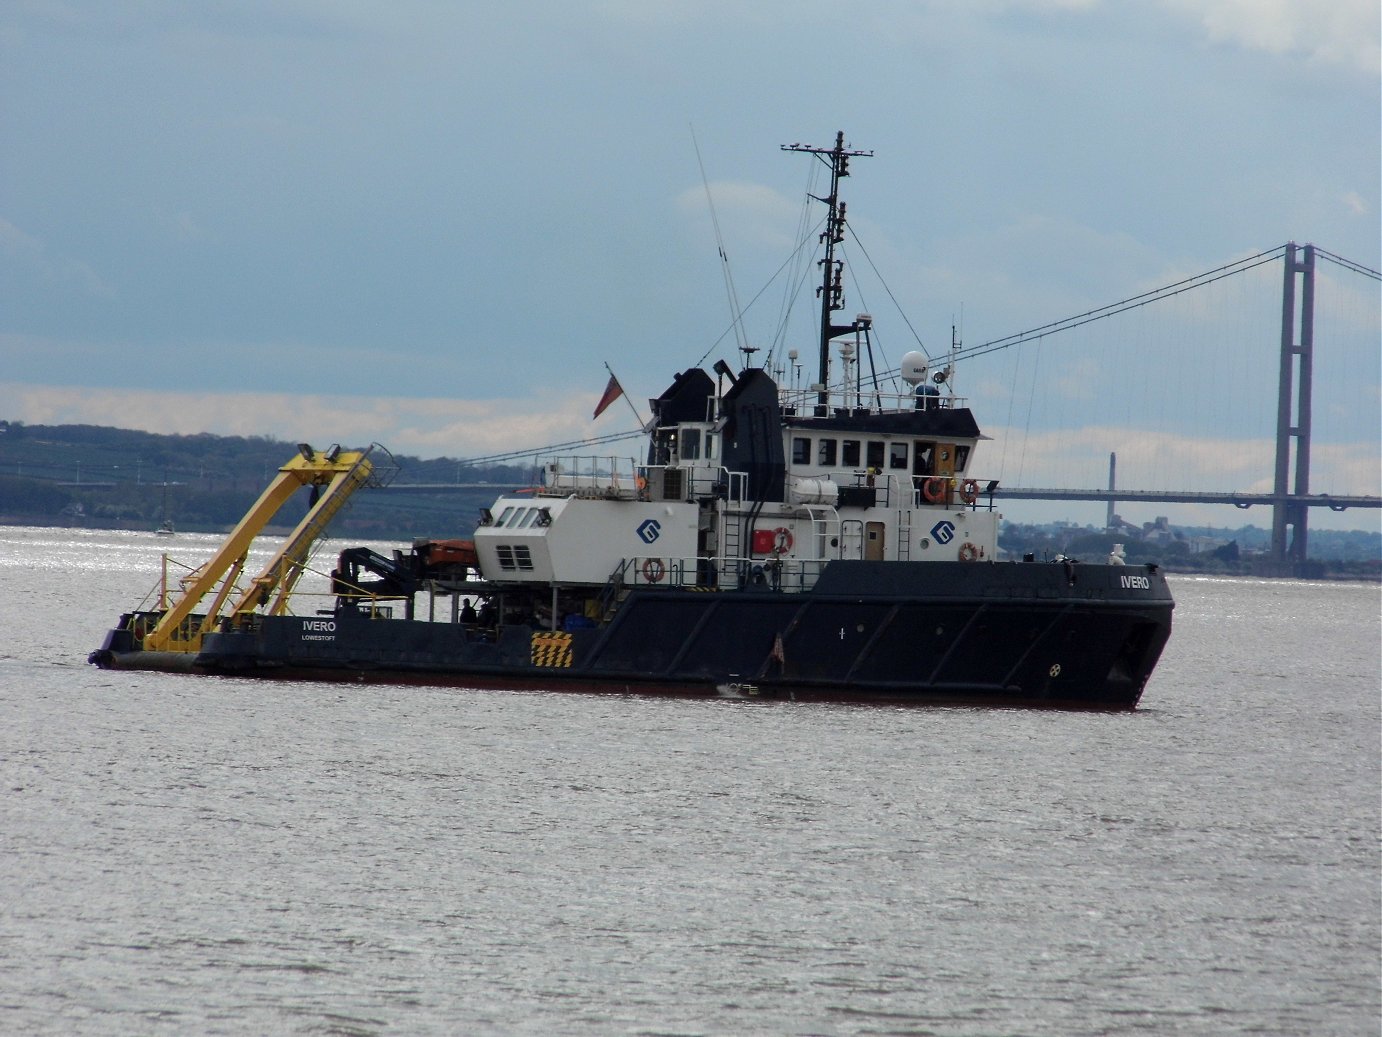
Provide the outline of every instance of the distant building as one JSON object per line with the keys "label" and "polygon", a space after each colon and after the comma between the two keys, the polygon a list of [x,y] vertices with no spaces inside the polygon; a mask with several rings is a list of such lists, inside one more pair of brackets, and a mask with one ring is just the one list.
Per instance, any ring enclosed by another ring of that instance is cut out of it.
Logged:
{"label": "distant building", "polygon": [[1200,535],[1186,537],[1191,555],[1209,553],[1227,545],[1228,541],[1219,537]]}
{"label": "distant building", "polygon": [[1175,539],[1175,535],[1170,527],[1168,516],[1158,516],[1153,523],[1144,523],[1142,528],[1143,540],[1150,543],[1167,543]]}

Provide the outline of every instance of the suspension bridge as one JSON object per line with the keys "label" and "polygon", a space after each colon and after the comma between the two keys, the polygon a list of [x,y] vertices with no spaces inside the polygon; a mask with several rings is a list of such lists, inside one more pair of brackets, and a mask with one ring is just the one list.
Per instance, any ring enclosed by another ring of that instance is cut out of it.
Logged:
{"label": "suspension bridge", "polygon": [[[1288,243],[1073,316],[951,351],[945,362],[953,365],[1002,352],[1014,358],[1010,386],[1029,380],[1025,421],[1013,416],[1025,403],[1015,387],[1007,398],[1009,418],[1002,431],[1001,478],[990,480],[986,493],[998,500],[1102,502],[1112,526],[1118,504],[1228,505],[1271,509],[1272,559],[1286,566],[1306,561],[1310,512],[1382,508],[1382,497],[1372,492],[1377,479],[1377,419],[1378,271],[1310,244]],[[1214,441],[1236,462],[1231,466],[1200,465],[1200,479],[1243,478],[1246,484],[1156,490],[1131,487],[1179,477],[1181,483]],[[1082,487],[1029,485],[1044,473],[1069,474],[1072,455],[1087,480],[1096,458],[1108,457],[1108,481]],[[640,430],[542,448],[538,453],[600,445],[643,434]],[[1064,412],[1064,433],[1035,432],[1041,408]],[[1330,464],[1325,490],[1312,489],[1312,461],[1323,445]],[[1004,404],[1003,396],[980,388],[974,405],[981,418]],[[463,490],[477,484],[393,484],[393,492]],[[468,460],[468,464],[496,464],[535,456],[529,449]],[[1115,485],[1116,460],[1132,473],[1131,486]],[[1063,342],[1083,338],[1082,346],[1063,354]],[[1134,323],[1131,330],[1106,334],[1121,321]],[[1170,315],[1153,322],[1145,315],[1159,309]],[[1332,309],[1320,305],[1322,293],[1332,299]],[[1324,408],[1314,397],[1325,386]]]}
{"label": "suspension bridge", "polygon": [[[995,497],[1010,499],[1101,501],[1107,504],[1110,525],[1117,502],[1229,504],[1241,509],[1261,505],[1272,508],[1272,557],[1286,565],[1306,561],[1310,509],[1323,507],[1334,511],[1382,507],[1382,496],[1352,493],[1311,493],[1310,484],[1313,430],[1316,327],[1317,271],[1322,261],[1374,282],[1382,281],[1382,273],[1309,244],[1299,247],[1294,242],[1061,321],[989,341],[957,352],[956,359],[972,358],[1062,333],[1204,288],[1217,282],[1278,261],[1282,267],[1278,348],[1274,467],[1271,492],[1219,490],[1118,490],[1115,485],[1115,454],[1111,454],[1107,489],[995,488]],[[1374,325],[1372,344],[1378,344]]]}
{"label": "suspension bridge", "polygon": [[[1129,528],[1116,508],[1164,504],[1184,507],[1178,525],[1220,525],[1210,515],[1225,506],[1270,513],[1270,559],[1287,574],[1306,561],[1312,514],[1319,528],[1343,528],[1339,513],[1382,509],[1382,384],[1380,272],[1313,245],[1289,243],[1066,318],[968,346],[959,344],[932,362],[954,372],[949,388],[973,410],[986,437],[973,471],[989,501],[1069,502],[1076,508],[1104,504],[1106,528]],[[643,429],[626,427],[612,434],[443,462],[455,465],[455,481],[393,481],[387,494],[450,494],[522,489],[510,483],[464,481],[465,469],[535,463],[542,455],[606,453],[605,446],[645,436]],[[14,462],[14,472],[85,492],[144,482],[139,458],[93,457],[65,467],[37,456]],[[234,478],[225,472],[164,470],[162,486],[225,484]],[[766,363],[781,385],[795,385],[787,355],[776,344]],[[898,373],[896,368],[877,373],[880,384]],[[1053,277],[1049,295],[1058,296],[1061,282]]]}

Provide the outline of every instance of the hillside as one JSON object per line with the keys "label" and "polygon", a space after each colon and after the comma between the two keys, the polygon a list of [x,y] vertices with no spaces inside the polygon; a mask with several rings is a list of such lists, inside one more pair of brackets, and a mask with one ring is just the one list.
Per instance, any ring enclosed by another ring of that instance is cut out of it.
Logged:
{"label": "hillside", "polygon": [[[135,430],[85,425],[30,425],[0,420],[0,523],[154,530],[166,517],[180,530],[215,532],[233,527],[262,492],[279,466],[296,454],[296,445],[264,437],[154,434]],[[359,493],[333,526],[335,532],[363,538],[400,539],[467,536],[476,526],[480,508],[491,504],[501,487],[528,486],[532,481],[532,466],[473,466],[461,459],[396,456],[395,487],[423,483],[446,488],[429,492],[369,491]],[[290,528],[308,507],[306,489],[299,508],[294,501],[280,513],[280,523]]]}
{"label": "hillside", "polygon": [[[0,524],[50,525],[153,530],[167,517],[180,531],[220,532],[232,527],[258,497],[279,466],[296,454],[296,444],[260,437],[155,434],[134,430],[88,425],[28,425],[0,420]],[[332,526],[337,535],[408,542],[417,537],[466,537],[477,526],[479,514],[503,489],[531,486],[535,480],[534,466],[479,466],[462,459],[393,456],[398,468],[391,490],[361,492]],[[1245,573],[1259,570],[1269,533],[1254,527],[1215,531],[1223,546],[1202,552],[1191,545],[1208,530],[1163,528],[1144,540],[1131,530],[1116,534],[1059,523],[1041,528],[1006,522],[999,544],[1013,557],[1066,555],[1105,558],[1115,542],[1125,542],[1129,561],[1155,561],[1177,571]],[[1382,568],[1382,539],[1374,532],[1310,531],[1311,575],[1377,578]],[[279,514],[282,528],[291,528],[308,507],[308,491]],[[434,487],[427,492],[402,489],[418,483]],[[375,459],[387,464],[387,451]]]}

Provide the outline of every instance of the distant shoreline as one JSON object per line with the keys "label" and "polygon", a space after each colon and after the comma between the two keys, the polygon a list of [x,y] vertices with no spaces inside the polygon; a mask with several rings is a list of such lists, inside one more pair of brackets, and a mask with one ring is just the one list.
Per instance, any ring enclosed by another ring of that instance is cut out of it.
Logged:
{"label": "distant shoreline", "polygon": [[[1311,574],[1295,574],[1280,571],[1281,565],[1265,559],[1255,559],[1236,571],[1208,569],[1179,565],[1174,562],[1156,562],[1165,573],[1183,576],[1199,576],[1208,578],[1289,579],[1310,582],[1352,582],[1382,584],[1382,568],[1374,572],[1321,571]],[[143,533],[151,537],[159,537],[153,528],[131,521],[74,523],[61,521],[38,521],[25,517],[0,515],[0,526],[12,528],[74,529],[98,532],[120,532]],[[348,532],[328,534],[327,539],[339,541],[347,539],[377,542],[412,542],[416,534],[382,535],[353,534]],[[191,534],[225,537],[232,527],[211,528],[190,527],[178,530],[178,534]],[[1359,564],[1336,559],[1310,559],[1308,568]],[[292,533],[292,526],[273,526],[265,529],[262,535],[281,537]],[[1095,562],[1103,559],[1087,558],[1085,562]],[[175,541],[175,536],[158,538]],[[1018,561],[1012,558],[999,561]]]}

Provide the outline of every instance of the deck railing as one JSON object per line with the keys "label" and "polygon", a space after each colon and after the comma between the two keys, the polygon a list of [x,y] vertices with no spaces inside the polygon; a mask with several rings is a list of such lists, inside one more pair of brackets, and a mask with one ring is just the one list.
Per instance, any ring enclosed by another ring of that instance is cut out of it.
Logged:
{"label": "deck railing", "polygon": [[685,501],[718,496],[736,502],[745,499],[748,475],[718,466],[693,464],[677,465],[648,465],[630,457],[586,456],[551,458],[542,465],[542,484],[536,491],[539,496],[573,496],[602,499]]}
{"label": "deck railing", "polygon": [[639,556],[625,560],[621,581],[625,587],[719,590],[759,589],[801,594],[813,587],[829,559],[803,559],[741,556],[733,557],[689,556],[680,557]]}
{"label": "deck railing", "polygon": [[[949,410],[967,407],[967,398],[938,393],[892,392],[871,391],[848,392],[843,398],[837,391],[832,393],[828,411],[830,415],[881,413],[916,410]],[[810,416],[817,412],[819,392],[809,388],[779,388],[779,404],[788,415]]]}

